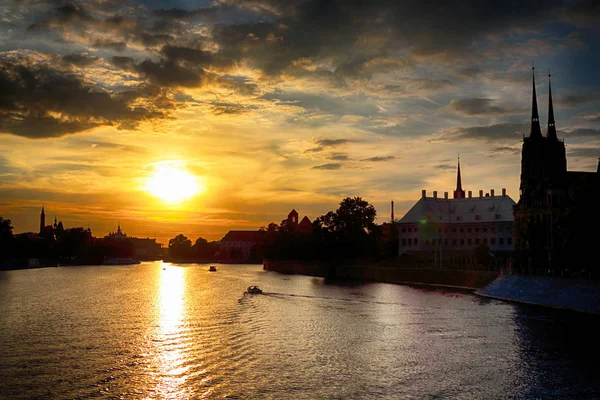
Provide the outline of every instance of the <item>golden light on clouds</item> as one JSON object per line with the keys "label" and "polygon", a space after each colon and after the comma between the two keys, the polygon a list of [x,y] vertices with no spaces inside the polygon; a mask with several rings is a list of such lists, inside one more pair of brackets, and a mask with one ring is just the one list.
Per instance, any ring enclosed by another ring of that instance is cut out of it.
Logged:
{"label": "golden light on clouds", "polygon": [[156,165],[153,173],[147,180],[145,190],[169,204],[176,204],[193,197],[204,192],[206,188],[200,178],[191,174],[181,167],[176,163],[162,163]]}

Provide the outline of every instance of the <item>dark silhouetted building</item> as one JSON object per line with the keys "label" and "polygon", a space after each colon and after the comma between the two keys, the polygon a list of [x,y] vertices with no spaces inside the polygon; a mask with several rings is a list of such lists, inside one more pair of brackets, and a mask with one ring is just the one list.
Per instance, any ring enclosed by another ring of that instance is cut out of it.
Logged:
{"label": "dark silhouetted building", "polygon": [[262,238],[261,232],[257,231],[249,231],[231,230],[219,241],[219,250],[220,256],[230,261],[247,262],[251,257],[253,249],[258,245]]}
{"label": "dark silhouetted building", "polygon": [[581,172],[567,171],[567,164],[564,140],[558,139],[555,124],[551,88],[549,82],[549,105],[547,134],[543,137],[540,126],[536,96],[535,77],[533,77],[532,108],[530,135],[523,139],[521,164],[520,197],[519,202],[514,206],[515,228],[515,246],[520,267],[528,269],[561,269],[570,268],[587,269],[598,263],[590,260],[598,259],[596,250],[598,236],[595,232],[600,222],[600,209],[598,205],[600,181],[598,172]]}
{"label": "dark silhouetted building", "polygon": [[123,232],[119,223],[117,230],[108,234],[104,239],[110,241],[125,241],[129,242],[133,250],[133,255],[139,260],[156,260],[161,258],[163,254],[162,244],[156,242],[156,239],[152,238],[140,238],[128,236],[125,232]]}
{"label": "dark silhouetted building", "polygon": [[294,230],[300,233],[307,234],[312,233],[312,223],[308,217],[305,215],[299,223],[299,216],[298,212],[293,208],[288,215],[286,222],[287,227],[291,230]]}

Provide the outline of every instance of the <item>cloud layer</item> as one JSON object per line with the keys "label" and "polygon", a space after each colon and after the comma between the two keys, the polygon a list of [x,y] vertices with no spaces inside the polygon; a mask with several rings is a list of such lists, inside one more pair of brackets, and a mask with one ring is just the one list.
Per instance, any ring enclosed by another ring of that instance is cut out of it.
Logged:
{"label": "cloud layer", "polygon": [[[222,0],[210,1],[100,0],[76,1],[0,0],[0,148],[2,152],[0,188],[13,194],[0,200],[0,214],[23,215],[23,225],[32,226],[23,207],[46,195],[65,213],[81,212],[82,199],[70,201],[62,194],[83,188],[103,206],[86,210],[107,226],[119,209],[145,234],[143,221],[160,207],[137,192],[156,163],[178,161],[206,181],[211,195],[167,213],[172,224],[185,220],[216,238],[229,227],[246,228],[280,219],[290,205],[303,205],[315,216],[335,206],[341,195],[361,195],[383,208],[392,199],[407,205],[422,186],[451,191],[455,156],[460,152],[466,186],[505,186],[517,194],[520,142],[528,132],[531,101],[531,61],[535,59],[539,107],[542,121],[547,119],[547,69],[551,68],[558,135],[572,146],[570,168],[589,168],[592,150],[600,142],[599,87],[595,65],[600,61],[599,16],[597,1],[534,1],[515,4],[502,1],[414,1]],[[105,201],[103,193],[121,187],[125,195]],[[134,199],[143,198],[152,206],[141,204]]]}

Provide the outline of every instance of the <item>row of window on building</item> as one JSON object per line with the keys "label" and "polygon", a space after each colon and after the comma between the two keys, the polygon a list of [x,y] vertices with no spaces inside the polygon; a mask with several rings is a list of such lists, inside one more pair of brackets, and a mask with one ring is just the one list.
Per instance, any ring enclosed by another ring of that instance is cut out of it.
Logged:
{"label": "row of window on building", "polygon": [[[445,239],[437,239],[437,245],[441,245],[448,246],[450,242],[453,247],[462,246],[472,246],[473,244],[477,246],[481,244],[488,245],[488,238],[477,238],[473,239],[469,238],[465,239],[452,239],[451,243],[447,238]],[[505,238],[502,237],[498,238],[489,238],[489,245],[495,246],[497,242],[501,246],[505,245],[512,246],[512,237]],[[402,238],[402,246],[409,246],[418,245],[418,238]],[[425,246],[434,245],[436,244],[436,239],[428,240],[428,239],[424,241]]]}
{"label": "row of window on building", "polygon": [[[465,228],[464,226],[459,228],[452,228],[451,232],[454,233],[458,232],[463,233],[466,231],[468,233],[475,232],[479,232],[481,228],[475,227],[476,228],[469,227]],[[418,232],[418,228],[402,228],[402,233],[411,232]],[[443,233],[448,233],[448,228],[437,228],[439,233],[445,232]],[[497,232],[501,232],[505,230],[503,227],[498,227]],[[489,232],[487,227],[483,227],[481,232]],[[492,226],[489,230],[491,232],[495,232],[496,228]],[[507,226],[506,231],[511,231]]]}

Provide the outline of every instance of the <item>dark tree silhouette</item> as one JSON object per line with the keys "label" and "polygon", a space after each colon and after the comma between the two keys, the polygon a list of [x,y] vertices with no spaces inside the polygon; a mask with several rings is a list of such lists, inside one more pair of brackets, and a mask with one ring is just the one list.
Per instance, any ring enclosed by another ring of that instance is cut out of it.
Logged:
{"label": "dark tree silhouette", "polygon": [[317,252],[319,258],[332,258],[371,257],[378,255],[379,251],[377,243],[379,239],[379,232],[374,222],[376,215],[376,211],[373,205],[359,197],[347,197],[341,201],[338,208],[335,212],[331,211],[315,219],[313,223],[313,235]]}
{"label": "dark tree silhouette", "polygon": [[12,252],[13,245],[14,241],[13,231],[13,227],[10,219],[4,219],[0,216],[0,258],[5,258],[8,254]]}
{"label": "dark tree silhouette", "polygon": [[182,234],[180,234],[175,237],[169,240],[169,253],[172,257],[181,258],[189,258],[192,254],[192,244],[190,240]]}
{"label": "dark tree silhouette", "polygon": [[219,246],[218,242],[212,241],[214,242],[208,242],[205,238],[199,237],[196,241],[192,248],[194,255],[200,259],[207,260],[213,259],[218,251],[219,250]]}

